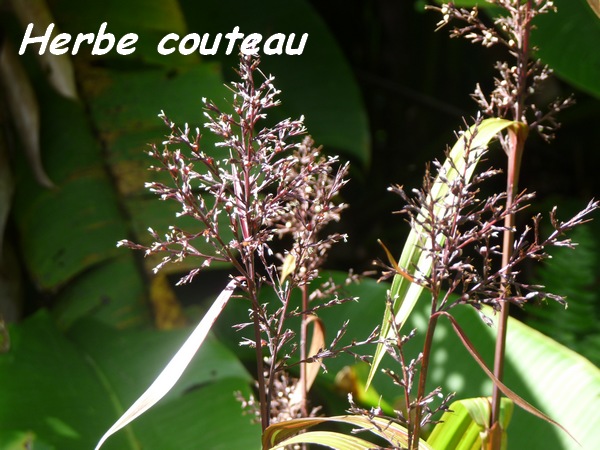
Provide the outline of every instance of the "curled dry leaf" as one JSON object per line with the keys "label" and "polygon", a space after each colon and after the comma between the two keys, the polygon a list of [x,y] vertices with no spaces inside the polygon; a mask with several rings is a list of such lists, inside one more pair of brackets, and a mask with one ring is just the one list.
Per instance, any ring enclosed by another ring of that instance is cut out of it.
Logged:
{"label": "curled dry leaf", "polygon": [[53,184],[43,168],[41,160],[39,135],[40,131],[39,107],[31,84],[18,56],[9,42],[5,41],[0,49],[0,85],[15,128],[20,138],[36,180],[43,186],[51,188]]}
{"label": "curled dry leaf", "polygon": [[[40,55],[38,51],[33,52],[47,77],[49,82],[57,92],[69,99],[77,100],[78,98],[73,66],[70,58],[68,54],[54,55],[47,51]],[[45,0],[18,0],[12,2],[13,9],[24,29],[31,23],[33,24],[32,36],[36,36],[43,35],[49,25],[55,22]],[[55,25],[50,37],[51,40],[59,34]],[[40,44],[35,44],[36,50]]]}
{"label": "curled dry leaf", "polygon": [[[308,358],[312,357],[325,348],[325,328],[323,322],[316,316],[311,316],[306,320],[314,325],[311,343],[308,354]],[[320,361],[315,361],[306,364],[306,391],[309,391],[318,374],[320,367]],[[300,403],[302,396],[302,387],[304,384],[303,380],[297,384],[295,389],[291,396],[292,402]]]}

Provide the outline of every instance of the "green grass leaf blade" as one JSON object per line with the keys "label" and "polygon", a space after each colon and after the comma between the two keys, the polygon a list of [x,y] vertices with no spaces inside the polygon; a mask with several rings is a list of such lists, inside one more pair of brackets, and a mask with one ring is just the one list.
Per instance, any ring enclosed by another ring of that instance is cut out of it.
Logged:
{"label": "green grass leaf blade", "polygon": [[339,450],[367,450],[373,448],[374,444],[370,442],[352,435],[347,435],[342,433],[326,431],[313,431],[294,436],[280,443],[277,447],[273,447],[273,450],[278,449],[282,449],[289,445],[303,444],[315,444]]}
{"label": "green grass leaf blade", "polygon": [[[344,416],[321,417],[315,418],[300,418],[271,425],[265,431],[263,435],[263,449],[274,450],[293,443],[315,443],[323,445],[328,445],[322,442],[303,440],[308,433],[296,436],[298,439],[292,442],[290,437],[301,431],[316,425],[328,422],[342,423],[358,427],[371,432],[386,440],[395,447],[406,447],[408,444],[408,433],[405,427],[384,417],[375,417],[369,418],[364,416],[354,415],[348,415]],[[420,441],[419,445],[419,449],[424,450],[432,450],[432,447],[428,445],[425,441]],[[362,447],[332,447],[335,448],[364,448]],[[369,444],[368,448],[373,448],[373,444]],[[353,441],[347,441],[350,445]]]}

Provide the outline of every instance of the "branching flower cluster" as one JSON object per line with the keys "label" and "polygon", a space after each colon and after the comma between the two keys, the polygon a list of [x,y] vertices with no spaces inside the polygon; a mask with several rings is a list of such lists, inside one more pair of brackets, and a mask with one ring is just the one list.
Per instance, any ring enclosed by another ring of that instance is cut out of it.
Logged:
{"label": "branching flower cluster", "polygon": [[[564,234],[588,220],[587,216],[599,207],[599,202],[593,200],[581,211],[566,221],[559,221],[555,207],[549,215],[553,230],[548,237],[541,237],[540,225],[541,215],[532,218],[532,225],[524,228],[514,241],[513,251],[505,265],[502,258],[501,237],[507,227],[505,219],[527,208],[535,194],[521,192],[515,196],[512,203],[506,205],[506,192],[482,196],[483,183],[501,172],[492,168],[475,172],[473,166],[484,158],[487,150],[472,147],[478,131],[476,127],[468,139],[463,133],[465,151],[462,163],[454,162],[447,152],[450,168],[433,161],[434,174],[427,168],[422,187],[408,193],[400,186],[394,186],[389,189],[402,197],[406,205],[400,213],[405,214],[412,228],[428,238],[420,249],[429,261],[427,268],[411,267],[401,268],[414,275],[412,282],[420,285],[431,295],[430,327],[435,325],[437,318],[448,314],[453,307],[460,304],[469,304],[477,310],[486,324],[492,325],[492,319],[486,315],[483,305],[488,305],[498,312],[505,301],[522,307],[526,302],[543,299],[550,299],[566,304],[563,297],[545,291],[544,286],[527,284],[520,281],[519,270],[525,260],[541,261],[550,257],[546,251],[551,246],[575,246]],[[422,353],[410,360],[406,358],[403,349],[405,343],[414,336],[414,331],[402,337],[393,320],[390,324],[396,338],[383,341],[387,352],[398,364],[400,371],[383,370],[404,393],[404,403],[393,420],[406,425],[409,433],[409,442],[415,442],[414,433],[429,423],[435,423],[437,412],[446,411],[454,394],[444,396],[439,387],[428,393],[424,391],[430,349],[426,344]],[[443,195],[432,196],[434,183],[441,180],[448,188]],[[382,278],[397,274],[396,267],[388,267]],[[420,372],[418,393],[415,385]],[[451,178],[445,175],[450,172],[456,175]],[[470,172],[476,174],[471,178],[467,177]]]}
{"label": "branching flower cluster", "polygon": [[[316,278],[330,248],[335,243],[346,239],[345,235],[335,233],[322,236],[327,225],[338,220],[345,205],[336,202],[336,197],[346,182],[348,164],[339,164],[337,157],[325,157],[308,136],[299,143],[297,138],[306,133],[302,118],[296,120],[286,119],[272,126],[260,128],[261,122],[267,115],[267,110],[280,104],[272,76],[265,76],[258,68],[258,58],[242,54],[238,73],[240,81],[233,82],[230,88],[233,94],[232,112],[225,112],[209,100],[203,99],[208,130],[218,137],[216,148],[210,151],[203,145],[201,132],[197,127],[193,132],[187,124],[182,130],[164,114],[159,115],[171,131],[161,150],[154,145],[148,153],[159,162],[151,168],[170,180],[147,182],[147,188],[162,199],[178,202],[181,208],[177,215],[194,218],[198,225],[196,230],[184,230],[172,225],[163,237],[150,228],[154,242],[147,246],[124,240],[118,244],[145,251],[146,256],[160,254],[163,258],[153,271],[158,271],[166,264],[192,257],[199,260],[198,265],[178,282],[189,283],[201,271],[215,262],[225,262],[234,266],[239,287],[250,302],[250,323],[237,327],[254,326],[254,337],[249,343],[257,352],[259,400],[263,429],[270,423],[272,410],[277,409],[277,391],[287,379],[282,373],[281,352],[298,334],[286,327],[286,319],[293,315],[290,305],[294,288],[305,289],[310,281]],[[279,305],[264,305],[258,300],[261,286],[269,286],[276,294]],[[315,310],[305,304],[300,312],[304,322]],[[290,245],[284,255],[277,254],[276,246]],[[263,79],[259,84],[255,79],[257,74]],[[331,304],[342,302],[335,297]]]}
{"label": "branching flower cluster", "polygon": [[[304,260],[303,253],[323,252],[323,248],[346,237],[336,234],[319,241],[317,234],[328,222],[339,219],[339,213],[345,206],[334,204],[333,199],[346,182],[342,178],[347,172],[347,164],[333,174],[336,157],[323,158],[308,137],[300,144],[286,142],[291,138],[306,133],[302,120],[286,120],[255,133],[257,122],[266,116],[265,110],[278,105],[277,92],[272,83],[274,77],[267,77],[260,86],[254,86],[253,73],[257,68],[258,60],[246,60],[240,66],[241,82],[232,83],[235,114],[221,112],[215,104],[205,99],[207,128],[223,140],[215,145],[226,148],[219,156],[209,155],[202,149],[200,129],[192,133],[187,124],[182,131],[163,112],[160,116],[171,131],[162,151],[153,145],[149,154],[161,163],[152,169],[169,174],[173,185],[150,181],[146,186],[163,200],[172,199],[181,204],[179,215],[195,218],[202,227],[198,232],[188,232],[172,226],[162,240],[153,229],[149,230],[155,241],[149,248],[123,240],[120,244],[144,250],[147,255],[167,252],[155,272],[170,262],[177,262],[188,256],[203,258],[202,267],[192,271],[180,281],[189,283],[199,271],[217,261],[233,263],[242,275],[249,275],[252,260],[258,254],[273,282],[275,275],[272,264],[267,257],[272,254],[270,244],[275,236],[293,233],[297,258]],[[171,146],[181,146],[190,152],[188,156],[180,149],[171,150]],[[302,268],[301,264],[292,274],[295,280]],[[231,233],[222,232],[224,223]],[[303,275],[303,281],[311,279]]]}
{"label": "branching flower cluster", "polygon": [[[532,225],[525,227],[515,240],[513,251],[506,265],[501,264],[502,253],[498,238],[506,229],[505,218],[527,209],[535,195],[524,191],[517,195],[509,206],[505,207],[506,192],[482,197],[480,187],[484,181],[498,174],[498,170],[491,168],[479,172],[469,181],[465,175],[476,162],[469,154],[474,150],[467,141],[463,170],[453,167],[459,175],[449,183],[448,193],[435,199],[430,194],[434,179],[428,168],[421,189],[413,191],[411,197],[398,185],[390,189],[400,195],[408,204],[401,212],[407,215],[412,227],[418,227],[429,236],[428,242],[432,244],[423,249],[431,262],[431,273],[418,273],[414,280],[430,292],[437,311],[446,311],[458,304],[469,304],[480,310],[484,303],[499,311],[501,301],[507,301],[520,306],[530,300],[548,298],[564,303],[564,298],[545,291],[543,286],[526,284],[519,281],[519,266],[526,260],[543,260],[549,258],[546,249],[553,246],[575,247],[570,239],[565,237],[565,233],[587,221],[586,216],[599,207],[599,202],[592,201],[581,211],[567,221],[558,220],[555,207],[550,214],[550,221],[554,231],[544,239],[540,234],[541,215],[536,215],[532,220]],[[435,160],[434,165],[441,172],[441,164]],[[479,150],[484,157],[486,151]]]}
{"label": "branching flower cluster", "polygon": [[559,125],[556,119],[557,113],[574,103],[573,97],[555,100],[543,110],[536,106],[535,102],[529,101],[531,97],[551,74],[552,70],[537,59],[529,59],[529,53],[535,50],[530,43],[530,32],[534,18],[542,14],[557,11],[552,0],[530,0],[523,2],[511,0],[486,0],[490,3],[503,9],[505,13],[493,18],[493,27],[480,17],[477,7],[471,9],[459,8],[450,2],[438,7],[431,6],[427,8],[439,11],[443,17],[438,23],[438,30],[455,20],[464,23],[451,29],[450,37],[464,37],[472,42],[488,47],[499,45],[505,47],[512,58],[512,62],[496,62],[498,77],[494,79],[494,90],[487,96],[478,83],[476,87],[473,97],[482,111],[488,116],[507,118],[525,123],[547,141],[551,139]]}

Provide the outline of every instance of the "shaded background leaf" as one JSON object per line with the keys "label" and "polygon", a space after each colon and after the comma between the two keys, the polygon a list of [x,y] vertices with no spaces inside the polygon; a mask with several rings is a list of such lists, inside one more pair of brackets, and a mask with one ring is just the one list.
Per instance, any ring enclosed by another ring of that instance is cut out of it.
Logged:
{"label": "shaded background leaf", "polygon": [[[114,328],[87,320],[74,325],[66,337],[57,330],[48,314],[41,312],[19,325],[11,328],[13,344],[10,354],[0,355],[0,381],[3,391],[0,401],[0,430],[32,431],[41,439],[63,449],[93,448],[102,433],[144,389],[187,336],[188,330],[169,331],[129,331],[115,332]],[[232,395],[236,389],[248,394],[251,377],[233,354],[212,338],[207,341],[180,381],[158,407],[127,429],[113,437],[106,445],[107,449],[165,448],[165,444],[175,439],[178,448],[197,448],[198,442],[207,442],[210,448],[221,448],[222,434],[227,427],[241,445],[247,448],[260,439],[260,429],[239,414],[239,404]],[[188,413],[205,408],[218,398],[220,412],[199,416]],[[36,387],[36,396],[23,396],[32,386]]]}
{"label": "shaded background leaf", "polygon": [[[39,44],[35,44],[36,51],[35,54],[42,69],[51,85],[62,95],[73,100],[77,100],[78,98],[73,66],[69,54],[53,54],[47,51],[40,54],[39,49]],[[31,36],[43,35],[49,26],[53,25],[55,21],[45,0],[21,0],[10,3],[23,28],[26,29],[30,24],[33,25]],[[54,25],[51,35],[52,40],[61,32]]]}
{"label": "shaded background leaf", "polygon": [[[296,40],[304,33],[308,33],[309,37],[301,56],[262,56],[261,70],[276,77],[276,87],[282,91],[282,107],[272,111],[271,120],[304,115],[307,128],[317,144],[325,146],[327,152],[339,154],[364,166],[370,163],[369,127],[362,100],[349,66],[334,39],[321,19],[309,2],[302,0],[290,0],[284,7],[276,0],[263,0],[258,8],[247,8],[247,3],[242,0],[228,0],[217,3],[188,1],[181,2],[191,32],[216,34],[230,31],[241,24],[240,32],[247,34],[254,32],[262,33],[265,38],[275,33],[296,33]],[[226,78],[233,78],[234,73],[227,68],[236,66],[237,55],[226,56],[222,50],[215,55],[222,63]]]}

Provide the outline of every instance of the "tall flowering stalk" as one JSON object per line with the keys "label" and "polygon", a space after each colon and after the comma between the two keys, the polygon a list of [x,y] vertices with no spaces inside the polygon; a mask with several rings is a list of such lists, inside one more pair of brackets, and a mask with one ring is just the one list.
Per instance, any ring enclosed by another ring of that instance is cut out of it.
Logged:
{"label": "tall flowering stalk", "polygon": [[[387,350],[402,367],[402,378],[392,374],[395,383],[404,389],[407,414],[400,417],[408,426],[410,449],[418,449],[420,429],[433,420],[433,413],[445,408],[450,398],[442,396],[439,388],[429,393],[425,391],[430,356],[434,351],[433,336],[438,320],[443,317],[448,320],[467,349],[495,382],[497,388],[525,410],[551,422],[545,415],[527,403],[502,383],[498,376],[488,371],[476,350],[451,314],[453,307],[462,304],[472,305],[489,326],[492,322],[483,312],[483,305],[491,306],[493,310],[502,312],[505,303],[521,306],[536,299],[548,298],[566,305],[565,298],[546,291],[543,286],[524,283],[517,278],[520,266],[527,260],[540,261],[549,258],[547,249],[553,246],[574,246],[570,239],[563,237],[566,233],[587,220],[586,216],[599,207],[597,202],[592,201],[581,211],[567,221],[559,221],[555,207],[550,214],[550,221],[555,231],[545,238],[540,233],[540,214],[534,217],[531,225],[524,228],[513,241],[512,250],[507,257],[497,242],[498,236],[507,232],[507,218],[528,207],[535,195],[523,192],[515,195],[512,202],[507,206],[508,191],[481,197],[481,186],[488,178],[498,175],[500,171],[493,169],[482,170],[470,179],[465,175],[476,162],[471,154],[477,151],[482,158],[486,153],[481,149],[472,148],[472,139],[467,142],[463,170],[458,171],[458,176],[449,183],[447,193],[438,197],[430,195],[435,181],[427,169],[422,188],[409,195],[399,185],[390,189],[401,196],[408,204],[401,212],[409,217],[411,226],[427,236],[428,245],[422,249],[429,263],[426,271],[413,271],[412,282],[422,286],[430,296],[431,308],[423,349],[417,359],[407,365],[401,350],[406,338],[386,343]],[[433,409],[432,401],[436,395],[442,398],[440,405]],[[442,165],[435,163],[439,175],[444,176]],[[394,274],[403,268],[390,267],[389,274]],[[418,368],[418,380],[415,374]]]}
{"label": "tall flowering stalk", "polygon": [[[150,228],[154,242],[147,246],[124,240],[118,244],[144,251],[146,256],[163,255],[154,271],[158,271],[166,264],[193,257],[199,264],[179,280],[179,284],[191,282],[197,274],[215,262],[229,263],[233,267],[232,280],[220,298],[217,315],[236,289],[250,304],[250,322],[236,327],[253,326],[253,339],[243,342],[254,348],[256,355],[258,402],[251,399],[245,403],[256,406],[263,430],[272,422],[309,414],[306,396],[311,380],[307,380],[307,329],[309,321],[315,321],[317,307],[308,303],[317,296],[309,292],[309,284],[316,278],[331,246],[347,237],[341,233],[322,234],[329,222],[338,220],[345,205],[336,201],[336,197],[346,182],[348,164],[340,164],[337,158],[324,156],[309,137],[298,138],[306,132],[302,119],[287,119],[268,127],[262,125],[269,109],[279,104],[273,76],[266,76],[258,69],[259,57],[241,54],[237,81],[232,83],[230,89],[233,93],[232,112],[225,112],[209,100],[203,99],[208,130],[219,138],[215,150],[204,149],[200,129],[180,128],[163,113],[159,114],[171,132],[160,148],[154,145],[148,153],[159,162],[150,169],[167,175],[170,182],[149,181],[146,187],[162,200],[178,202],[181,208],[177,215],[191,217],[198,223],[196,229],[185,230],[172,225],[163,237]],[[300,383],[287,375],[287,361],[298,347],[301,370]],[[260,291],[266,287],[276,293],[277,305],[261,304]],[[303,300],[301,308],[291,307],[292,292],[301,290]],[[300,331],[289,329],[287,318],[301,316]],[[287,244],[289,248],[282,254],[275,252]],[[335,297],[328,305],[344,301]],[[300,334],[299,343],[292,345]],[[216,315],[207,326],[211,327]]]}
{"label": "tall flowering stalk", "polygon": [[[505,11],[494,19],[494,26],[490,26],[480,18],[477,8],[470,9],[458,8],[449,2],[436,9],[443,15],[437,27],[443,27],[455,20],[463,23],[451,29],[450,37],[462,37],[486,47],[500,45],[506,48],[512,61],[496,63],[498,75],[494,80],[494,88],[487,96],[478,84],[473,97],[485,115],[514,120],[524,125],[509,132],[501,141],[502,146],[508,157],[506,209],[510,209],[517,195],[520,166],[528,130],[533,130],[547,141],[552,138],[557,127],[556,114],[573,103],[572,97],[565,100],[558,99],[543,109],[531,101],[532,95],[538,91],[542,82],[550,76],[551,70],[537,59],[531,57],[532,48],[530,37],[534,19],[538,15],[557,11],[552,0],[486,0]],[[513,276],[510,271],[506,271],[503,291],[494,365],[494,374],[501,381],[503,374],[507,322],[510,302],[508,301],[510,281]],[[514,233],[515,214],[511,214],[506,217],[502,253],[502,264],[507,267],[514,249],[515,241]],[[497,422],[500,408],[500,392],[496,384],[493,390],[491,425]]]}

